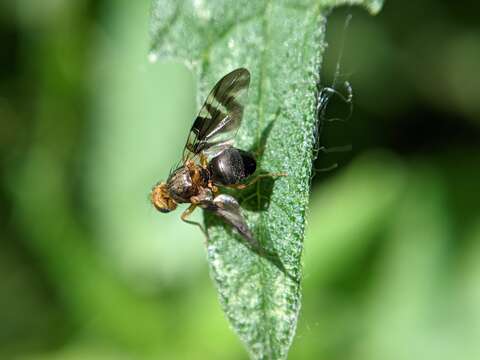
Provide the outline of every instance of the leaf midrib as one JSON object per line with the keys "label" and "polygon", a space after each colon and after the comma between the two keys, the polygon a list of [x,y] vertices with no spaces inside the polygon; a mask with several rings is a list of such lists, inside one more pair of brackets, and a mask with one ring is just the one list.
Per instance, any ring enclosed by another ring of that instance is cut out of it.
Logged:
{"label": "leaf midrib", "polygon": [[[269,0],[266,5],[262,14],[263,47],[260,60],[259,79],[259,87],[257,101],[258,106],[257,115],[258,123],[256,137],[257,144],[259,143],[265,120],[264,101],[264,95],[266,81],[265,70],[267,60],[266,57],[269,46],[270,39],[269,26],[269,14],[271,11],[272,1]],[[266,299],[266,293],[261,292],[261,313],[264,325],[268,322],[268,309],[270,308]],[[260,270],[260,282],[263,288],[266,288],[267,282],[265,267],[260,256],[256,260]],[[322,9],[320,1],[313,8],[313,16],[312,21],[315,22]],[[260,227],[256,233],[259,234],[264,232],[264,213],[260,213],[258,225]],[[261,198],[260,189],[260,184],[256,183],[257,209],[260,209]],[[267,337],[269,353],[271,355],[273,354],[272,347],[272,336],[271,332],[267,331]],[[302,51],[302,60],[305,56],[306,40],[308,36],[307,30],[303,36]],[[284,213],[289,216],[287,211],[278,203],[273,204]],[[309,8],[294,8],[293,10],[306,12]],[[265,246],[260,240],[260,245]],[[259,240],[264,238],[260,235]]]}

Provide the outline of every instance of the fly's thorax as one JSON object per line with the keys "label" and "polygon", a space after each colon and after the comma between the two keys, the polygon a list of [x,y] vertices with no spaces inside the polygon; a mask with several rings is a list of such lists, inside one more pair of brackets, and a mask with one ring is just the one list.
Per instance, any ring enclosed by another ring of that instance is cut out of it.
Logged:
{"label": "fly's thorax", "polygon": [[189,169],[183,166],[174,171],[169,177],[167,181],[167,187],[170,194],[177,202],[182,203],[189,202],[190,197],[195,195],[195,188],[193,184]]}
{"label": "fly's thorax", "polygon": [[207,186],[209,178],[208,170],[192,163],[187,166],[183,166],[175,170],[170,176],[167,181],[167,186],[170,194],[177,202],[182,203],[190,202],[190,198],[197,195],[201,188]]}
{"label": "fly's thorax", "polygon": [[210,161],[208,167],[212,181],[216,184],[221,185],[231,185],[240,183],[243,180],[247,178],[255,172],[256,168],[256,162],[254,156],[248,152],[232,147],[224,150]]}

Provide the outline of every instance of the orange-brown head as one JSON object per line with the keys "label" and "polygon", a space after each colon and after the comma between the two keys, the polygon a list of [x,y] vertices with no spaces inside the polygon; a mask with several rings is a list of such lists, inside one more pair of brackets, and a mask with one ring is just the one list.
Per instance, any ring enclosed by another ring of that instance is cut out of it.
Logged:
{"label": "orange-brown head", "polygon": [[177,204],[171,197],[168,191],[166,183],[159,183],[154,186],[151,192],[150,197],[151,202],[156,209],[161,212],[166,213],[176,209]]}

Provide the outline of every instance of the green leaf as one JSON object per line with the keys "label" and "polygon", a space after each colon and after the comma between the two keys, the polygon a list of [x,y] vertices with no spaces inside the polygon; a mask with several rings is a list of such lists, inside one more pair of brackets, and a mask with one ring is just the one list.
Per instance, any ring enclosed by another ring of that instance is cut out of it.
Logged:
{"label": "green leaf", "polygon": [[248,104],[241,128],[236,139],[236,146],[259,153],[258,165],[262,172],[287,172],[288,176],[256,184],[253,188],[236,194],[244,210],[248,223],[265,252],[253,252],[232,230],[210,214],[206,214],[205,222],[209,230],[208,259],[224,310],[234,329],[245,343],[253,359],[285,359],[294,334],[300,306],[301,259],[305,226],[305,214],[308,204],[316,123],[316,87],[324,44],[326,16],[333,6],[360,3],[374,13],[380,9],[383,0],[263,1],[214,1],[192,0],[178,1],[156,0],[153,6],[151,32],[153,41],[150,59],[176,59],[185,63],[199,78],[199,103],[203,102],[208,92],[223,75],[238,67],[247,67],[252,75]]}

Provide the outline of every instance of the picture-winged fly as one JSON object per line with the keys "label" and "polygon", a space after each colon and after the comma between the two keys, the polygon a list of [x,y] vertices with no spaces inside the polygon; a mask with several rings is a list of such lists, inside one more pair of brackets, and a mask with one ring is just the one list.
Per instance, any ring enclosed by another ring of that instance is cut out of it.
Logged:
{"label": "picture-winged fly", "polygon": [[166,182],[159,182],[153,188],[150,196],[152,205],[159,211],[165,213],[176,209],[178,203],[188,203],[192,204],[180,215],[183,221],[199,226],[203,232],[207,235],[201,224],[187,219],[196,207],[200,207],[217,215],[239,232],[251,245],[258,246],[241,212],[239,203],[233,196],[226,194],[221,194],[219,188],[224,187],[239,189],[243,189],[265,176],[285,176],[285,174],[265,174],[259,175],[247,184],[242,182],[253,175],[256,169],[256,161],[254,155],[233,146],[233,140],[240,126],[250,80],[250,72],[244,68],[239,68],[224,76],[215,86],[208,96],[192,126],[183,152],[182,165],[173,171],[169,176]]}

